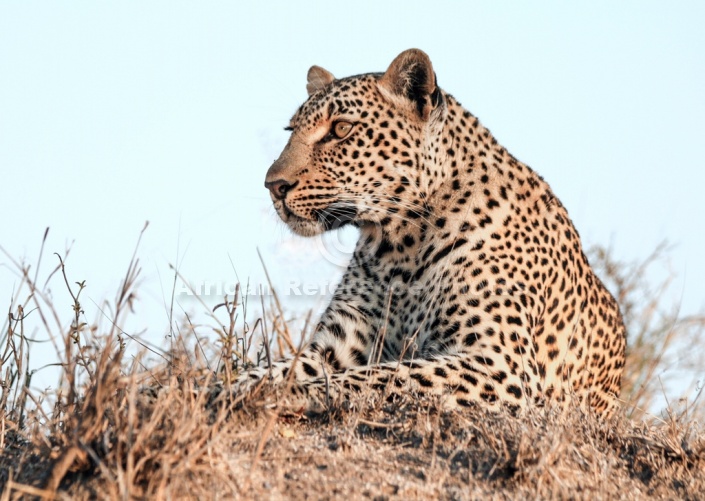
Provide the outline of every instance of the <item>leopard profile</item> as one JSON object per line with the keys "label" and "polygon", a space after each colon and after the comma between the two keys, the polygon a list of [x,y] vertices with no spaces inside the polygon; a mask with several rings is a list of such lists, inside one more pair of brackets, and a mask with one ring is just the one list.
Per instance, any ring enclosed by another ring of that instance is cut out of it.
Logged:
{"label": "leopard profile", "polygon": [[439,86],[429,57],[415,48],[400,54],[384,73],[370,73],[339,79],[316,65],[308,71],[308,98],[289,121],[289,143],[267,172],[265,183],[279,217],[297,234],[311,237],[347,224],[358,227],[360,235],[351,261],[307,348],[294,359],[244,373],[239,380],[243,390],[265,376],[277,382],[291,376],[295,392],[314,402],[364,388],[439,395],[446,406],[453,408],[504,403],[522,408],[531,404],[551,402],[566,407],[572,402],[606,416],[617,408],[625,356],[625,330],[617,303],[591,269],[568,213],[546,182],[533,170],[513,157],[472,114]]}

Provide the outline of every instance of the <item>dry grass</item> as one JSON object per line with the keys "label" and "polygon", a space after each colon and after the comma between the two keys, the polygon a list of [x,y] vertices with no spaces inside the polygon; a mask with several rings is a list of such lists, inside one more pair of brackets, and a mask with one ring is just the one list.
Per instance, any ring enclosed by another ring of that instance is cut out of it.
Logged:
{"label": "dry grass", "polygon": [[[668,245],[664,241],[643,261],[631,263],[622,263],[615,260],[608,249],[594,248],[590,253],[590,260],[599,275],[616,297],[620,305],[628,335],[626,372],[622,384],[622,395],[628,417],[640,419],[645,418],[647,411],[653,409],[656,401],[666,399],[668,391],[664,390],[676,381],[681,389],[681,395],[669,402],[670,411],[676,410],[705,417],[705,402],[700,396],[705,381],[697,379],[705,376],[705,314],[682,316],[678,303],[672,304],[665,300],[675,277],[672,272],[666,272],[666,277],[660,280],[649,279],[655,274],[668,269]],[[683,398],[691,393],[692,399]]]}
{"label": "dry grass", "polygon": [[[108,310],[108,327],[86,321],[80,304],[83,285],[69,280],[65,254],[39,287],[38,262],[34,273],[24,264],[14,263],[26,297],[11,304],[0,348],[3,353],[0,406],[0,490],[3,500],[27,497],[54,499],[291,499],[411,499],[624,498],[701,499],[705,490],[705,435],[698,419],[702,410],[698,399],[658,420],[642,421],[643,412],[654,399],[659,375],[689,336],[702,335],[703,318],[678,320],[645,290],[645,267],[618,265],[604,252],[593,257],[622,303],[631,334],[628,370],[625,386],[625,414],[605,423],[585,414],[556,415],[549,409],[533,409],[519,417],[477,409],[464,413],[440,412],[438,400],[409,398],[389,401],[367,392],[349,401],[335,402],[323,413],[306,415],[283,405],[286,390],[266,387],[245,399],[235,398],[227,388],[251,351],[255,361],[265,360],[292,345],[280,304],[268,309],[265,319],[243,323],[243,303],[236,294],[209,314],[217,335],[213,345],[202,341],[204,334],[186,318],[165,351],[130,350],[137,343],[119,328],[133,300],[140,264],[134,256],[114,304]],[[31,391],[29,324],[40,326],[62,358],[61,387],[55,395]],[[49,281],[60,282],[71,299],[71,311],[58,311],[46,291]]]}

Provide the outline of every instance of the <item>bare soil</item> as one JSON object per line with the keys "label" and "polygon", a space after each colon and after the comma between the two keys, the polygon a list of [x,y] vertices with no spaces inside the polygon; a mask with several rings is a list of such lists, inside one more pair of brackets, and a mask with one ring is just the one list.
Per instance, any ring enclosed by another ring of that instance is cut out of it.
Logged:
{"label": "bare soil", "polygon": [[545,499],[699,499],[705,498],[705,437],[696,424],[674,419],[649,426],[619,417],[606,422],[578,411],[565,416],[548,409],[531,409],[519,416],[475,409],[462,413],[441,411],[439,401],[410,398],[389,402],[374,394],[361,395],[353,401],[338,402],[322,413],[306,414],[283,408],[284,397],[270,389],[239,402],[194,385],[195,378],[175,378],[155,394],[135,391],[135,376],[126,377],[113,365],[99,384],[88,390],[82,406],[67,423],[74,429],[56,430],[48,436],[26,436],[12,431],[4,433],[4,447],[0,461],[0,482],[5,499],[32,496],[62,499]]}

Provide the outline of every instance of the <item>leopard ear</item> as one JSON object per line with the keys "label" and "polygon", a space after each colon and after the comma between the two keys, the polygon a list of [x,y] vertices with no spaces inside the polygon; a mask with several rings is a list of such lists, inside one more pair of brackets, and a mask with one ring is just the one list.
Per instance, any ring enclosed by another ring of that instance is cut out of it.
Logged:
{"label": "leopard ear", "polygon": [[411,101],[420,117],[425,121],[429,118],[431,111],[438,106],[441,98],[440,91],[437,86],[436,78],[429,56],[419,49],[408,49],[396,57],[380,80],[379,85],[394,97],[399,96]]}
{"label": "leopard ear", "polygon": [[306,88],[309,96],[333,82],[335,78],[330,72],[318,66],[313,65],[309,70],[307,77],[307,84]]}

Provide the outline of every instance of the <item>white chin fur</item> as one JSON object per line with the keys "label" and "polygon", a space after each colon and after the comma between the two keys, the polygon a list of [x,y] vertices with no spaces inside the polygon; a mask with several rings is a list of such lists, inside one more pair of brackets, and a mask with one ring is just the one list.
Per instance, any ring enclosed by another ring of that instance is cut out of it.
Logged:
{"label": "white chin fur", "polygon": [[287,224],[292,231],[300,236],[309,237],[315,236],[320,234],[324,232],[325,228],[319,223],[301,219],[296,219],[290,218]]}
{"label": "white chin fur", "polygon": [[325,227],[320,222],[304,219],[292,213],[289,213],[283,216],[280,210],[277,210],[278,214],[280,217],[294,233],[301,236],[308,237],[316,236],[325,232]]}

